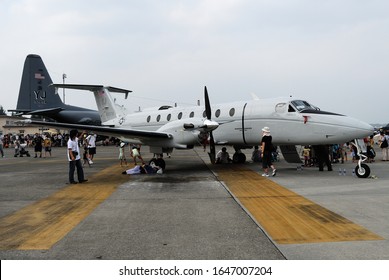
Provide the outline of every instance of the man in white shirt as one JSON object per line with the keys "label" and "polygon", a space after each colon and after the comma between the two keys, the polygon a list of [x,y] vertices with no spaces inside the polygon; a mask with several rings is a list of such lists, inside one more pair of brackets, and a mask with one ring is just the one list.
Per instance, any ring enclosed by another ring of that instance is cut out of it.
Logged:
{"label": "man in white shirt", "polygon": [[[69,183],[72,184],[77,184],[77,183],[74,179],[74,174],[76,168],[77,170],[78,183],[83,183],[87,181],[84,177],[84,174],[81,162],[80,152],[79,148],[77,134],[78,136],[78,131],[76,130],[71,130],[69,139],[67,143],[67,149],[68,153],[67,154],[69,162]],[[83,133],[82,135],[79,137],[82,137]]]}

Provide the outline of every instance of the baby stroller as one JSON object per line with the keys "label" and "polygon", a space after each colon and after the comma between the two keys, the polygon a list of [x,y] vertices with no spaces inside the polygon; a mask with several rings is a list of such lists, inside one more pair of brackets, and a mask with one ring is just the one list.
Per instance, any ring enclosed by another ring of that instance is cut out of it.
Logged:
{"label": "baby stroller", "polygon": [[19,157],[23,157],[25,155],[28,157],[30,157],[29,151],[26,150],[26,148],[27,144],[23,143],[24,144],[17,144],[19,145],[15,148],[15,152],[14,157],[21,156]]}

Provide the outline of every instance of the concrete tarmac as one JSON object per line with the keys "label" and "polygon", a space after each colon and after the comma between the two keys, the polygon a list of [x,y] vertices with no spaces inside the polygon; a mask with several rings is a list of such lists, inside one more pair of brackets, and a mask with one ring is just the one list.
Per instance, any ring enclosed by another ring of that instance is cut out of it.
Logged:
{"label": "concrete tarmac", "polygon": [[[31,227],[31,217],[26,215],[22,225],[11,221],[13,217],[27,207],[38,208],[39,203],[45,201],[71,186],[67,184],[68,164],[65,157],[66,148],[53,148],[53,156],[49,158],[13,158],[13,149],[5,149],[6,157],[0,159],[0,210],[1,228],[0,259],[167,259],[214,259],[218,260],[229,259],[331,259],[389,259],[389,226],[387,218],[389,213],[389,162],[382,162],[378,148],[376,163],[369,164],[376,179],[359,179],[351,174],[355,163],[335,164],[333,172],[320,172],[315,168],[296,169],[297,165],[289,164],[282,161],[276,163],[278,171],[277,176],[266,179],[300,195],[370,231],[382,238],[368,241],[319,242],[292,244],[281,244],[276,241],[234,195],[225,182],[218,180],[216,169],[209,164],[208,155],[199,148],[186,151],[175,150],[171,158],[166,158],[167,170],[163,175],[122,175],[118,158],[118,148],[112,147],[98,147],[94,165],[83,167],[89,181],[85,184],[78,184],[78,188],[108,188],[97,183],[116,184],[112,193],[103,198],[99,197],[99,202],[86,216],[81,218],[68,207],[49,213],[37,214],[36,220],[45,214],[51,217],[38,222],[50,228],[52,222],[74,214],[74,226],[66,231],[61,226],[55,231],[63,231],[63,236],[47,248],[40,247],[30,240],[27,234],[23,241],[17,238],[32,231],[24,226]],[[261,172],[259,163],[247,163],[243,166],[257,173]],[[66,192],[56,203],[60,204],[71,201]],[[146,149],[142,153],[147,161],[151,156]],[[93,201],[95,197],[76,199]],[[108,171],[105,179],[98,175]],[[111,178],[118,178],[125,180],[119,183]],[[30,248],[23,247],[28,240]],[[134,166],[129,158],[129,168]],[[50,235],[42,241],[50,241]],[[342,176],[338,171],[341,167]],[[39,238],[40,232],[34,238]]]}

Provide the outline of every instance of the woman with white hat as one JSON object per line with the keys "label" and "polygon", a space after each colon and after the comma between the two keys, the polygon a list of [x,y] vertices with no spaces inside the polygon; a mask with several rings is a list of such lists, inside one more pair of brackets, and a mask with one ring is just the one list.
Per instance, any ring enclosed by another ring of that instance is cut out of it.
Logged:
{"label": "woman with white hat", "polygon": [[276,176],[276,169],[272,162],[271,162],[273,147],[272,140],[272,136],[270,135],[270,131],[269,127],[264,127],[263,129],[262,127],[262,132],[263,136],[261,142],[262,163],[262,166],[264,170],[264,172],[261,176],[269,177],[268,170],[269,166],[272,170],[272,176]]}
{"label": "woman with white hat", "polygon": [[124,161],[125,165],[127,165],[127,162],[124,150],[124,148],[126,144],[123,142],[121,142],[119,148],[119,155],[120,165],[122,166]]}

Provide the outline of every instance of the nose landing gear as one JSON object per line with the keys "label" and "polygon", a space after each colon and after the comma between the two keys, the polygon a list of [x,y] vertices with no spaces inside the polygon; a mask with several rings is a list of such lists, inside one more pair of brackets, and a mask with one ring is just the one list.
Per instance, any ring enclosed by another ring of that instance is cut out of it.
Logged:
{"label": "nose landing gear", "polygon": [[366,147],[362,139],[355,139],[351,144],[356,147],[357,151],[357,155],[359,156],[358,164],[355,168],[355,174],[356,174],[358,178],[368,178],[371,172],[369,166],[363,162],[368,158],[365,153],[367,152],[362,150],[364,147],[366,151]]}

